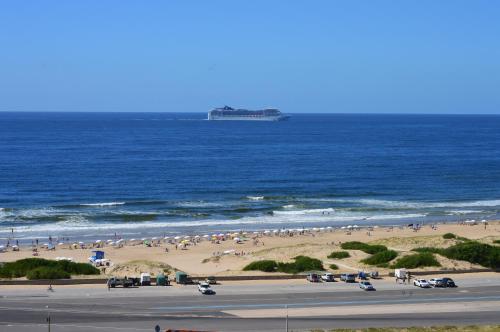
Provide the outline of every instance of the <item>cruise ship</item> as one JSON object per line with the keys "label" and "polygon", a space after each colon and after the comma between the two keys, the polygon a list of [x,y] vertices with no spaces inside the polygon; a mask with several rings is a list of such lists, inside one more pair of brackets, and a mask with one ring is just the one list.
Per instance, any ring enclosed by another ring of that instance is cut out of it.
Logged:
{"label": "cruise ship", "polygon": [[286,120],[289,116],[284,115],[277,109],[271,109],[271,108],[259,110],[235,109],[229,106],[225,106],[220,108],[216,108],[208,112],[208,120],[244,120],[267,121],[279,121]]}

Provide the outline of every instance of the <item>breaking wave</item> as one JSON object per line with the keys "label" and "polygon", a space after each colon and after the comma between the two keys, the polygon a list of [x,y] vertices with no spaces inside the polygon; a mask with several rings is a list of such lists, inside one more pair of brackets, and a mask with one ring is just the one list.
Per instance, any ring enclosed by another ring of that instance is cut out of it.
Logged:
{"label": "breaking wave", "polygon": [[80,204],[80,206],[95,207],[105,207],[123,205],[127,203],[123,202],[104,202],[102,203],[90,203]]}

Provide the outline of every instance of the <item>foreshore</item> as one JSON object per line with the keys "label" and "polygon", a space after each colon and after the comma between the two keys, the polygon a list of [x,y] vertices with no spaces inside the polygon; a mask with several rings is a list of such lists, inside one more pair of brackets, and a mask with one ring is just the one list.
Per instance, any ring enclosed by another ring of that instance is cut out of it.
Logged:
{"label": "foreshore", "polygon": [[[320,259],[327,269],[332,264],[336,264],[340,269],[331,272],[351,272],[377,270],[386,274],[389,270],[361,264],[360,260],[369,256],[365,253],[357,250],[350,251],[351,257],[343,259],[332,259],[326,258],[331,252],[341,250],[341,243],[351,241],[380,244],[397,251],[403,256],[416,247],[447,247],[454,243],[454,239],[444,239],[442,234],[449,233],[486,243],[492,243],[500,238],[500,221],[490,221],[486,223],[453,223],[427,225],[417,229],[410,227],[367,227],[333,228],[329,227],[287,230],[272,230],[257,232],[245,232],[218,234],[201,234],[197,236],[185,236],[139,239],[103,240],[90,243],[76,242],[62,242],[45,245],[49,241],[39,242],[36,257],[51,259],[68,258],[76,262],[88,262],[92,250],[102,250],[112,265],[102,268],[103,278],[107,275],[130,276],[145,272],[155,275],[161,272],[172,273],[176,270],[181,270],[193,276],[226,276],[267,274],[259,271],[242,271],[243,267],[253,261],[267,259],[286,262],[299,255],[304,255]],[[10,247],[0,254],[0,261],[7,262],[35,256],[32,246],[22,246],[15,251]],[[462,270],[484,268],[477,265],[462,261],[452,260],[439,256],[438,259],[443,270]],[[429,267],[420,270],[437,270]]]}

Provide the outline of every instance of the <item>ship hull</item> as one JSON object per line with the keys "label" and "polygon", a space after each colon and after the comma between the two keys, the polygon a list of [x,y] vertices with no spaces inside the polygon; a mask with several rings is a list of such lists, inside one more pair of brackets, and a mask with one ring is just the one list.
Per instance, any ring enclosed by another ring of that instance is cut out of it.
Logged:
{"label": "ship hull", "polygon": [[283,121],[288,119],[288,116],[264,117],[254,117],[234,116],[225,116],[221,117],[217,116],[210,116],[209,115],[208,120],[219,121]]}

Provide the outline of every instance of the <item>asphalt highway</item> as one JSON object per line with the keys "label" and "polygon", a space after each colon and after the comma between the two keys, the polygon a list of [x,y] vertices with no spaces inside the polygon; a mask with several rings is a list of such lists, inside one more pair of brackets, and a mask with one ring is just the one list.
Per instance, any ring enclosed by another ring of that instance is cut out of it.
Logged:
{"label": "asphalt highway", "polygon": [[[317,329],[350,328],[389,326],[500,324],[500,285],[493,283],[486,286],[470,286],[451,289],[421,289],[407,285],[403,286],[381,283],[377,291],[370,292],[362,291],[355,286],[336,282],[334,286],[310,285],[289,288],[286,292],[270,289],[264,294],[260,286],[215,286],[216,295],[200,295],[194,286],[172,291],[164,296],[159,295],[160,289],[155,287],[134,290],[118,289],[93,293],[83,290],[57,290],[53,292],[0,292],[0,331],[48,331],[46,319],[50,315],[52,332],[67,331],[153,331],[157,324],[164,330],[168,328],[179,328],[215,331],[285,331],[287,312],[289,332]],[[245,292],[238,293],[238,287],[245,287]]]}

